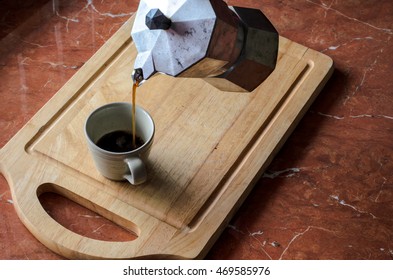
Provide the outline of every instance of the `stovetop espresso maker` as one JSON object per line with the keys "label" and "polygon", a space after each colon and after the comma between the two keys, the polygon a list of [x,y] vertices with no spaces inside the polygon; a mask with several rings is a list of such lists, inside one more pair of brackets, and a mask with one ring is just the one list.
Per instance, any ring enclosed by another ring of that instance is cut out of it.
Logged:
{"label": "stovetop espresso maker", "polygon": [[158,72],[177,77],[187,77],[202,78],[220,90],[229,91],[252,91],[262,83],[271,73],[275,67],[277,59],[279,35],[275,28],[267,18],[260,10],[240,7],[229,7],[223,0],[141,0],[137,12],[131,34],[138,52],[134,65],[133,78],[134,82],[142,83]]}

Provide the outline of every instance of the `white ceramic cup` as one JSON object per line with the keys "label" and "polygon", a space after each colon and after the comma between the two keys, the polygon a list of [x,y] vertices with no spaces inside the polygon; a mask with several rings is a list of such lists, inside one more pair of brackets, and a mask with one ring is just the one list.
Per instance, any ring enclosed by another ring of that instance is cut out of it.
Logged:
{"label": "white ceramic cup", "polygon": [[152,145],[155,131],[155,127],[153,119],[147,111],[136,105],[136,135],[140,137],[144,143],[142,146],[134,150],[126,152],[113,152],[102,149],[96,145],[97,141],[104,135],[119,130],[132,132],[132,104],[123,102],[107,104],[98,108],[90,114],[85,123],[85,134],[87,139],[88,147],[92,155],[97,170],[104,176],[109,179],[117,181],[127,180],[134,185],[141,184],[147,180],[146,161]]}

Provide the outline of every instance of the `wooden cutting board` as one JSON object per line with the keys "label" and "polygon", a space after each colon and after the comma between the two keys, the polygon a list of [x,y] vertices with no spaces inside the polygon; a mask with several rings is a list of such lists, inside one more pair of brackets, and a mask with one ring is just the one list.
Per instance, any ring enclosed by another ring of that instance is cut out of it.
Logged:
{"label": "wooden cutting board", "polygon": [[[144,185],[136,186],[107,180],[97,172],[87,149],[83,128],[85,120],[91,111],[104,104],[117,101],[131,101],[131,73],[136,51],[130,36],[132,17],[8,143],[0,152],[0,168],[10,185],[15,208],[21,220],[36,238],[55,252],[69,258],[97,259],[152,258],[200,258],[204,256],[245,198],[324,85],[333,71],[333,63],[329,57],[281,37],[277,68],[266,81],[251,93],[232,93],[219,91],[201,79],[175,78],[163,75],[153,77],[138,89],[137,103],[149,111],[156,122],[156,134],[148,165],[149,179]],[[61,226],[46,213],[37,197],[44,192],[56,192],[98,213],[138,235],[137,240],[126,242],[110,242],[91,239],[77,234]]]}

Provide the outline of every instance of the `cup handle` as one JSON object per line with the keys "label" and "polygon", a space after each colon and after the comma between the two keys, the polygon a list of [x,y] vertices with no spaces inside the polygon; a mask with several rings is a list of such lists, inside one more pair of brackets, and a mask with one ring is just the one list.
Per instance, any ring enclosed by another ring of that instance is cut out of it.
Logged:
{"label": "cup handle", "polygon": [[124,159],[127,164],[130,172],[130,174],[124,175],[124,178],[129,181],[132,185],[138,185],[143,183],[146,181],[147,177],[146,167],[142,160],[138,157],[134,157],[130,158]]}

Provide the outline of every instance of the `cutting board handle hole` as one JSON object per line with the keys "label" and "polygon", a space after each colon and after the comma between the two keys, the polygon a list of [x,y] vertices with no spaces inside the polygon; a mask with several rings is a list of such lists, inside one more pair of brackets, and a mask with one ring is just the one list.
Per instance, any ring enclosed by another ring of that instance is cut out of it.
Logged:
{"label": "cutting board handle hole", "polygon": [[[121,221],[120,216],[117,220],[124,225],[120,225],[106,218],[102,215],[82,205],[83,199],[74,195],[71,198],[65,189],[53,184],[42,184],[37,190],[38,199],[46,212],[57,222],[64,227],[78,234],[89,238],[103,241],[120,242],[124,242],[136,240],[140,234],[140,230],[135,224],[128,221]],[[97,208],[91,204],[89,208]],[[67,193],[61,193],[63,189]],[[114,216],[112,212],[110,216]],[[78,199],[78,202],[73,201]]]}

